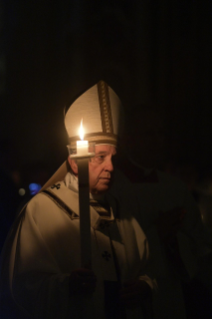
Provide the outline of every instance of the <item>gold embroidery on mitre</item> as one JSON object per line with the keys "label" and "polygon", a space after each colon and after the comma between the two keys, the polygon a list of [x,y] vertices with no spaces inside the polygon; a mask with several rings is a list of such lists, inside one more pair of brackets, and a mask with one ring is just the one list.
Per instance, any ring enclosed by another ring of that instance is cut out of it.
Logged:
{"label": "gold embroidery on mitre", "polygon": [[109,94],[109,90],[107,84],[103,81],[99,81],[97,84],[98,89],[99,101],[101,116],[102,124],[102,128],[104,133],[113,133],[113,128],[111,112],[111,108]]}

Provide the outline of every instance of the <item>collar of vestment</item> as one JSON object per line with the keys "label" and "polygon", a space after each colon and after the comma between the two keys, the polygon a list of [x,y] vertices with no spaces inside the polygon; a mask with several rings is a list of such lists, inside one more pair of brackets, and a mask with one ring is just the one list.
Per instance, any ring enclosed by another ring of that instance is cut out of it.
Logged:
{"label": "collar of vestment", "polygon": [[[79,201],[78,192],[76,189],[75,191],[70,188],[67,187],[64,181],[61,181],[53,185],[46,190],[43,191],[44,195],[45,194],[54,201],[56,205],[57,205],[64,211],[73,219],[79,218],[80,214],[79,207]],[[95,205],[90,204],[90,215],[91,227],[95,229],[101,228],[101,227],[107,223],[109,223],[114,222],[115,218],[114,219],[114,214],[112,208],[109,209],[111,209],[111,213],[109,215],[103,214],[101,216],[95,208]]]}
{"label": "collar of vestment", "polygon": [[[78,177],[73,174],[74,173],[68,172],[65,177],[64,182],[67,187],[75,192],[78,192]],[[91,201],[94,200],[99,202],[104,203],[105,199],[105,195],[104,194],[100,194],[94,195],[90,193],[89,192],[89,196]]]}

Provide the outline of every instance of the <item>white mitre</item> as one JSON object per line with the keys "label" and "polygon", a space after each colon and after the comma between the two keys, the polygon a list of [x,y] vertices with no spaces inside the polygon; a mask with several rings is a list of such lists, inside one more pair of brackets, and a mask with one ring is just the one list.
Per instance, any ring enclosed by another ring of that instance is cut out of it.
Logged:
{"label": "white mitre", "polygon": [[[110,86],[105,81],[100,81],[90,88],[76,99],[67,109],[65,113],[65,126],[69,139],[71,147],[76,147],[76,141],[80,139],[78,134],[81,121],[83,118],[84,138],[90,142],[95,142],[95,144],[108,144],[116,146],[118,138],[122,129],[123,117],[123,110],[121,102],[118,96]],[[50,179],[42,188],[41,191],[58,181],[63,180],[69,169],[69,165],[66,160],[62,165]]]}
{"label": "white mitre", "polygon": [[65,115],[65,125],[69,138],[71,145],[75,145],[77,140],[79,140],[79,136],[78,133],[81,121],[83,118],[83,126],[85,134],[84,139],[97,144],[110,144],[117,145],[117,137],[119,133],[120,116],[122,107],[121,102],[117,94],[104,81],[100,81],[93,86],[80,96],[74,102],[68,109]]}

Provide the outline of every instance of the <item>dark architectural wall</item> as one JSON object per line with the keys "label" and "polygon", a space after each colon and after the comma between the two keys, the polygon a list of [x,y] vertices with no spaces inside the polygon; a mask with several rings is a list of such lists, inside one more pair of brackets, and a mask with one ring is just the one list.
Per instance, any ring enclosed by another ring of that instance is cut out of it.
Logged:
{"label": "dark architectural wall", "polygon": [[4,32],[7,73],[6,91],[0,95],[2,103],[0,133],[2,137],[7,136],[13,141],[17,148],[17,155],[22,163],[34,160],[44,160],[51,163],[52,169],[56,168],[66,155],[65,145],[67,141],[63,123],[63,106],[88,85],[100,78],[107,80],[119,93],[127,110],[132,109],[136,103],[156,104],[165,111],[169,120],[169,159],[195,161],[205,166],[210,165],[211,159],[210,153],[212,132],[211,127],[211,47],[211,23],[212,7],[210,1],[181,0],[139,1],[92,1],[61,1],[53,2],[47,0],[32,2],[10,0],[1,2],[4,9]]}

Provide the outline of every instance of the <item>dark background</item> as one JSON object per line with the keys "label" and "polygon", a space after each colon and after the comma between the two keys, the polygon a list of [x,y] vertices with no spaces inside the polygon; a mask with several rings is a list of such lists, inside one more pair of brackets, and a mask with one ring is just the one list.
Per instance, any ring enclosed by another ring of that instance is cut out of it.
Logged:
{"label": "dark background", "polygon": [[77,94],[95,81],[103,78],[116,90],[123,102],[125,108],[133,110],[133,106],[138,103],[154,104],[166,112],[168,120],[168,136],[169,140],[167,158],[169,162],[185,162],[197,166],[199,171],[210,171],[212,160],[211,146],[212,100],[211,92],[212,76],[212,50],[211,36],[212,5],[210,0],[196,0],[102,1],[71,1],[63,0],[57,1],[41,0],[43,1],[1,0],[0,9],[1,20],[0,67],[0,140],[7,140],[13,167],[28,168],[40,165],[48,168],[48,174],[54,172],[67,156],[66,146],[67,139],[63,123],[63,112],[65,104],[70,102]]}

